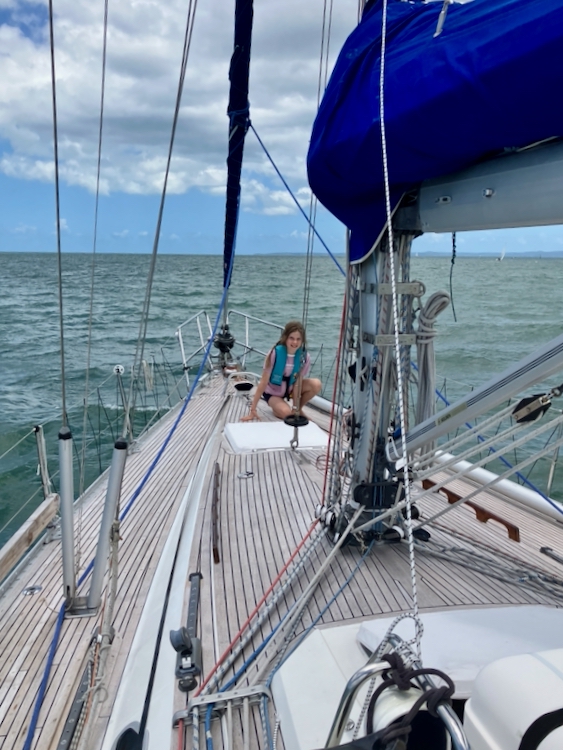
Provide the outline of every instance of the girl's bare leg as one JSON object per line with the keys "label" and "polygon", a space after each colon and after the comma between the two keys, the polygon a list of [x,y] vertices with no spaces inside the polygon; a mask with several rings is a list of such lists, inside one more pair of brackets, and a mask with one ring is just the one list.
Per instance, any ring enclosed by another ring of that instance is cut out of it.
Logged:
{"label": "girl's bare leg", "polygon": [[287,401],[280,397],[276,396],[271,396],[267,403],[271,407],[274,414],[277,418],[283,419],[291,414],[292,414],[292,409]]}
{"label": "girl's bare leg", "polygon": [[303,381],[302,386],[300,406],[302,407],[316,395],[320,393],[322,386],[321,380],[314,378],[305,378]]}

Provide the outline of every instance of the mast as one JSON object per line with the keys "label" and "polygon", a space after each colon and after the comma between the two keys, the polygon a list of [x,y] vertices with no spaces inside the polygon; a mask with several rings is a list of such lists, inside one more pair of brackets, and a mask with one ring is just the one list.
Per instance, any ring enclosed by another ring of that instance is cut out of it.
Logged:
{"label": "mast", "polygon": [[[389,255],[391,251],[395,253],[395,266],[398,270],[397,291],[399,297],[401,361],[405,384],[408,380],[411,347],[416,343],[416,335],[413,329],[412,300],[423,293],[425,287],[418,282],[410,282],[410,252],[413,236],[409,234],[396,234],[394,247],[390,250],[387,233],[369,256],[359,264],[359,282],[357,292],[357,318],[354,322],[357,327],[357,360],[353,370],[354,456],[354,469],[352,479],[353,496],[356,501],[374,507],[385,505],[391,498],[384,497],[389,473],[384,449],[390,434],[397,426],[397,387],[396,364],[393,349],[393,320]],[[406,403],[408,394],[404,383]],[[396,494],[396,488],[388,491]]]}

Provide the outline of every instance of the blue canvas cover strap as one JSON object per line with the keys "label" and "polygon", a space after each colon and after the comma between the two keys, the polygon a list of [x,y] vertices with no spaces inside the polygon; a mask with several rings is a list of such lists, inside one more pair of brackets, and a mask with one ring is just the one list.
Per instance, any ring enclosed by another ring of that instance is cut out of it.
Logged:
{"label": "blue canvas cover strap", "polygon": [[[563,86],[563,67],[560,63],[563,44],[563,3],[559,0],[481,0],[450,5],[442,33],[434,38],[442,3],[432,2],[389,0],[385,60],[384,107],[392,211],[404,195],[425,180],[444,176],[494,156],[553,137],[563,137],[563,107],[558,103]],[[349,37],[341,51],[315,121],[308,156],[308,171],[311,188],[320,201],[351,230],[350,260],[357,263],[368,254],[386,225],[381,138],[379,82],[380,77],[382,1],[374,0],[367,6],[361,22]]]}
{"label": "blue canvas cover strap", "polygon": [[[286,346],[282,344],[278,344],[274,349],[275,359],[270,378],[270,382],[275,385],[282,385],[284,373],[287,357],[287,351]],[[293,371],[290,377],[290,385],[294,384],[301,366],[301,360],[305,353],[300,346],[295,353]]]}

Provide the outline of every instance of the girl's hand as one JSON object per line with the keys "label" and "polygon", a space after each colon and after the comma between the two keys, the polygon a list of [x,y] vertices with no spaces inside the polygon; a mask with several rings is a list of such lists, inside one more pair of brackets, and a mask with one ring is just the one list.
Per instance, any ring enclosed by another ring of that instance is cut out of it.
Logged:
{"label": "girl's hand", "polygon": [[241,418],[241,422],[256,420],[260,421],[260,418],[254,408],[251,408],[249,414]]}

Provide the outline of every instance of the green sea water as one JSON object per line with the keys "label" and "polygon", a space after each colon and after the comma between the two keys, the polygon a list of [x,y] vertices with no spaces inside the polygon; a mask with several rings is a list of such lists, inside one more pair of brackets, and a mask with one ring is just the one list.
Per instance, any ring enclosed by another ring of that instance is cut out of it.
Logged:
{"label": "green sea water", "polygon": [[[0,457],[21,438],[23,443],[0,459],[0,545],[8,538],[42,499],[33,427],[44,424],[52,474],[56,473],[57,432],[61,424],[61,364],[56,255],[52,254],[1,253],[0,264]],[[558,333],[563,329],[563,296],[560,292],[563,259],[505,258],[501,263],[492,258],[457,258],[452,285],[456,322],[451,306],[438,318],[436,343],[438,383],[452,401]],[[99,255],[96,260],[90,360],[88,428],[92,436],[87,481],[91,480],[107,460],[108,449],[100,450],[95,437],[103,432],[109,448],[121,425],[117,408],[120,398],[112,368],[119,363],[125,367],[125,381],[132,361],[138,335],[150,257],[141,255]],[[153,412],[154,396],[163,403],[175,379],[182,376],[182,364],[175,328],[200,310],[206,310],[213,320],[221,294],[223,260],[217,256],[162,256],[157,260],[144,359],[164,363],[153,374],[150,401],[139,398],[138,430]],[[279,323],[303,316],[305,256],[241,256],[237,260],[229,297],[229,308]],[[73,430],[81,431],[85,383],[92,258],[84,254],[63,255],[63,268],[66,399]],[[334,357],[342,312],[343,278],[329,258],[321,256],[314,258],[307,324],[309,347],[316,369],[331,395]],[[423,281],[429,294],[440,289],[450,290],[450,258],[414,256],[411,277]],[[259,346],[265,349],[273,343],[271,329],[255,326]],[[195,329],[188,345],[196,347]]]}

